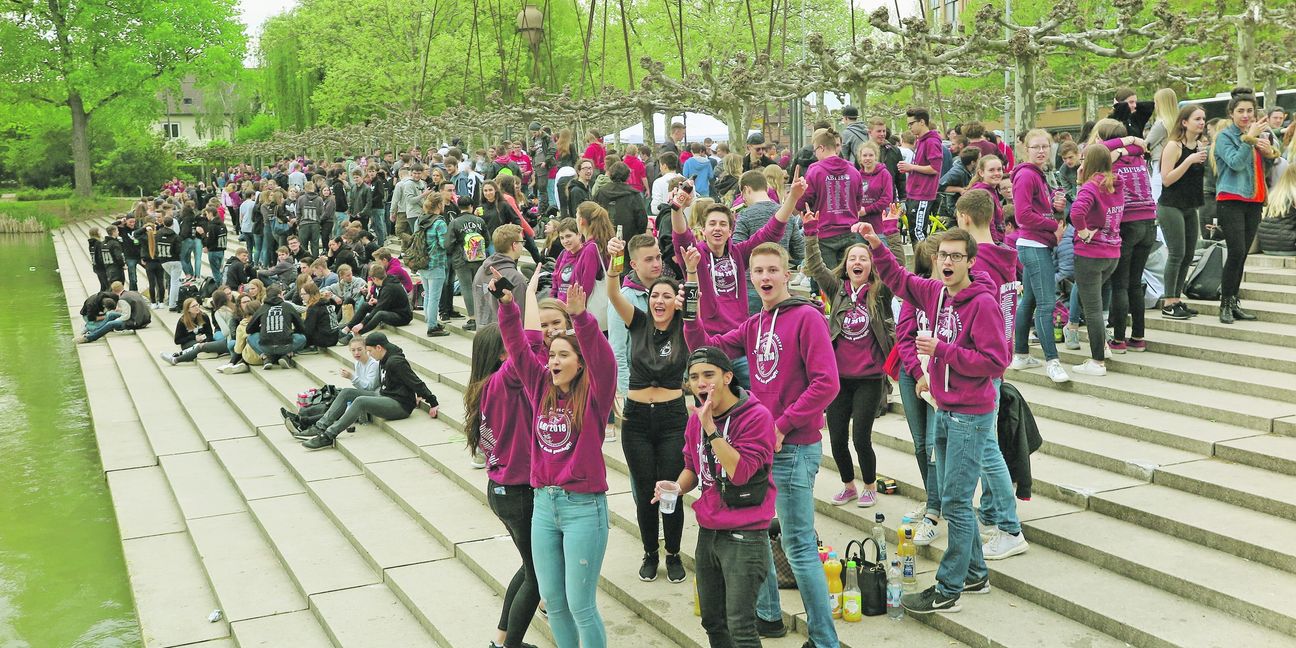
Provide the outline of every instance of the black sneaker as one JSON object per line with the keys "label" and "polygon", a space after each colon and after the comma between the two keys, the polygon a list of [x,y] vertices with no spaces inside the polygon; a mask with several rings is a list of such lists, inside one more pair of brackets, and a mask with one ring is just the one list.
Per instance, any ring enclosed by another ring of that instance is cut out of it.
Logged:
{"label": "black sneaker", "polygon": [[938,593],[936,586],[932,586],[919,593],[905,594],[902,598],[902,605],[904,609],[913,614],[929,614],[934,612],[953,613],[960,611],[959,597],[946,598]]}
{"label": "black sneaker", "polygon": [[301,425],[300,418],[295,414],[281,407],[280,412],[285,425],[291,433],[296,434],[301,430]]}
{"label": "black sneaker", "polygon": [[[1185,309],[1190,317],[1196,317],[1201,313],[1196,309],[1185,305]],[[1180,302],[1181,304],[1184,302]]]}
{"label": "black sneaker", "polygon": [[426,332],[427,337],[442,337],[450,335],[443,326],[438,325],[437,327],[430,329]]}
{"label": "black sneaker", "polygon": [[980,580],[974,581],[965,581],[963,594],[975,594],[973,595],[988,594],[992,591],[988,574]]}
{"label": "black sneaker", "polygon": [[301,443],[304,447],[310,450],[320,449],[333,446],[335,441],[331,438],[323,434],[319,434]]}
{"label": "black sneaker", "polygon": [[1175,320],[1185,320],[1191,317],[1186,306],[1181,302],[1164,307],[1161,311],[1163,318]]}
{"label": "black sneaker", "polygon": [[686,572],[682,562],[681,557],[677,554],[667,554],[665,560],[667,572],[668,580],[673,583],[680,583],[686,581]]}
{"label": "black sneaker", "polygon": [[756,622],[759,636],[763,638],[779,638],[787,635],[788,630],[782,619],[775,621],[767,621],[757,617]]}
{"label": "black sneaker", "polygon": [[305,355],[316,354],[320,353],[319,347],[315,346],[306,346],[296,353]]}
{"label": "black sneaker", "polygon": [[477,326],[475,320],[469,319],[463,327],[464,331],[477,331]]}
{"label": "black sneaker", "polygon": [[[492,641],[488,644],[488,648],[505,648],[500,644],[498,644]],[[534,645],[523,642],[519,644],[521,648],[538,648]]]}
{"label": "black sneaker", "polygon": [[659,557],[655,552],[650,554],[645,554],[639,573],[640,580],[646,582],[651,582],[656,580],[659,566]]}
{"label": "black sneaker", "polygon": [[277,364],[281,367],[285,369],[291,369],[295,368],[295,362],[291,358],[287,356],[283,356],[278,359]]}
{"label": "black sneaker", "polygon": [[443,316],[444,319],[464,319],[465,315],[456,311],[450,311]]}

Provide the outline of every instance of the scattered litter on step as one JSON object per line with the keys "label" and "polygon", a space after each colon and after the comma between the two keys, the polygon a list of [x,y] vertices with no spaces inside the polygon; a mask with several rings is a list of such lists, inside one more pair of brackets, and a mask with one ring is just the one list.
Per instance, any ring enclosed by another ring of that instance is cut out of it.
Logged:
{"label": "scattered litter on step", "polygon": [[37,268],[34,266],[29,266],[29,271],[31,272],[35,272]]}
{"label": "scattered litter on step", "polygon": [[214,623],[219,622],[223,617],[223,612],[219,609],[215,609],[207,617],[209,622]]}

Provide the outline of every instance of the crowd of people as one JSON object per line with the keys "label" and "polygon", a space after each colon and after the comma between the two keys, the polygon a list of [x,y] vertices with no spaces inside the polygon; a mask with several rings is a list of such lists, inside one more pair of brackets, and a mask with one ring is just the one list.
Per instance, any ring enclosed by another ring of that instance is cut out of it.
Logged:
{"label": "crowd of people", "polygon": [[[467,448],[487,475],[489,504],[513,538],[523,563],[507,590],[492,646],[519,647],[541,601],[559,647],[607,645],[596,596],[609,530],[604,444],[617,434],[627,463],[643,552],[638,578],[684,583],[682,498],[689,493],[699,532],[694,558],[701,622],[713,646],[760,646],[760,638],[786,635],[768,531],[777,515],[781,546],[805,606],[810,648],[839,645],[815,531],[815,494],[824,425],[841,485],[831,504],[875,507],[879,480],[871,430],[897,387],[926,496],[909,516],[915,545],[949,537],[933,586],[903,596],[902,607],[914,614],[958,612],[963,595],[990,593],[987,563],[1029,550],[1015,506],[1021,484],[1010,467],[1030,459],[998,444],[998,415],[1005,372],[1041,367],[1053,382],[1105,374],[1108,354],[1146,351],[1146,264],[1159,240],[1168,251],[1157,300],[1165,319],[1197,317],[1182,293],[1200,239],[1222,240],[1228,252],[1218,297],[1220,323],[1256,319],[1238,300],[1243,267],[1258,233],[1264,253],[1296,254],[1296,165],[1287,165],[1295,134],[1280,109],[1264,114],[1250,89],[1238,88],[1219,121],[1162,89],[1151,103],[1119,91],[1111,116],[1087,125],[1079,137],[1033,129],[1011,142],[976,121],[940,131],[925,108],[910,108],[898,138],[883,117],[861,121],[856,107],[844,107],[840,124],[818,123],[803,150],[778,155],[756,133],[741,146],[686,141],[683,124],[673,124],[666,145],[611,148],[592,130],[579,154],[574,132],[531,125],[528,138],[470,152],[458,147],[341,157],[330,163],[287,157],[260,170],[244,164],[194,187],[175,181],[88,243],[102,290],[86,300],[84,342],[150,325],[150,311],[165,303],[180,313],[168,365],[225,355],[224,374],[293,366],[293,356],[340,344],[350,345],[352,385],[326,401],[282,413],[287,429],[309,449],[324,448],[366,416],[405,419],[422,403],[436,417],[437,401],[383,328],[408,326],[421,308],[429,337],[445,336],[456,293],[467,307],[465,329],[475,331],[465,403]],[[1089,357],[1067,372],[1057,346],[1079,351],[1084,330]],[[148,300],[137,291],[138,265],[148,275]],[[241,242],[227,263],[225,237],[235,232]],[[205,251],[211,276],[198,280]]]}

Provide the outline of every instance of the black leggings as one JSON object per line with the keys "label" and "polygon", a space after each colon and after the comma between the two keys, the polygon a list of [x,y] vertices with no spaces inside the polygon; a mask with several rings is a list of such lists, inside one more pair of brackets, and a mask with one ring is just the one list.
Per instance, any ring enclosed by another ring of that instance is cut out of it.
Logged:
{"label": "black leggings", "polygon": [[1129,338],[1140,340],[1144,338],[1145,313],[1143,275],[1148,258],[1156,241],[1156,221],[1151,219],[1121,223],[1121,254],[1116,268],[1111,277],[1112,289],[1112,302],[1110,315],[1114,341],[1126,341],[1126,316],[1131,320]]}
{"label": "black leggings", "polygon": [[1220,200],[1217,204],[1217,214],[1218,224],[1224,236],[1227,250],[1227,256],[1224,267],[1221,288],[1221,297],[1237,297],[1244,272],[1244,266],[1250,247],[1256,236],[1261,218],[1263,204],[1231,200]]}
{"label": "black leggings", "polygon": [[854,467],[849,446],[850,428],[854,429],[854,445],[860,461],[860,477],[865,484],[875,483],[876,479],[876,456],[871,444],[871,435],[879,404],[885,393],[885,378],[879,377],[852,378],[840,377],[840,392],[829,405],[826,411],[832,454],[843,483],[849,483],[855,480]]}
{"label": "black leggings", "polygon": [[520,647],[540,601],[540,597],[531,548],[531,522],[534,505],[533,489],[529,485],[505,486],[488,480],[488,503],[510,534],[521,556],[522,564],[507,588],[497,629],[506,631],[505,648],[516,648]]}
{"label": "black leggings", "polygon": [[383,324],[395,327],[407,325],[412,321],[412,317],[408,317],[391,311],[384,311],[374,310],[366,301],[358,307],[352,320],[345,327],[350,328],[360,323],[364,323],[363,332],[367,333]]}
{"label": "black leggings", "polygon": [[[683,456],[684,432],[688,417],[683,397],[668,402],[648,404],[627,399],[624,406],[621,442],[630,473],[632,494],[636,504],[637,520],[645,553],[656,554],[658,550],[658,505],[652,502],[656,481],[677,479],[684,466]],[[680,550],[684,519],[682,506],[677,506],[674,513],[661,515],[667,554],[677,554]]]}
{"label": "black leggings", "polygon": [[161,261],[150,259],[143,262],[144,263],[148,285],[150,301],[154,303],[161,303],[165,301],[165,297],[167,282],[167,278]]}

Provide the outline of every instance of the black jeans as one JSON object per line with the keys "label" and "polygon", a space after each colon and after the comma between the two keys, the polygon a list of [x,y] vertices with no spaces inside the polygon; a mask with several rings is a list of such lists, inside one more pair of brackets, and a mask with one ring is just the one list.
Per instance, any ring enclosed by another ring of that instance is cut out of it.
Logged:
{"label": "black jeans", "polygon": [[149,259],[144,261],[145,268],[149,291],[150,301],[154,303],[161,303],[165,301],[166,289],[169,281],[163,268],[162,260]]}
{"label": "black jeans", "polygon": [[756,625],[756,604],[758,594],[770,569],[771,545],[767,530],[721,531],[699,528],[695,562],[696,582],[703,626],[707,633],[711,648],[760,648],[761,642]]}
{"label": "black jeans", "polygon": [[390,311],[375,310],[365,301],[357,309],[352,319],[346,325],[347,329],[353,327],[357,324],[364,323],[363,332],[367,333],[384,324],[395,327],[407,325],[412,321],[412,316],[406,316]]}
{"label": "black jeans", "polygon": [[910,241],[915,244],[926,238],[930,224],[930,219],[934,217],[936,200],[915,200],[911,199],[906,201],[906,209],[909,225],[909,232]]}
{"label": "black jeans", "polygon": [[532,556],[531,539],[531,526],[534,503],[533,489],[528,485],[507,486],[488,481],[488,502],[490,507],[507,529],[522,559],[522,564],[512,579],[506,591],[498,626],[499,630],[506,631],[505,648],[517,648],[521,645],[527,630],[540,602],[540,595]]}
{"label": "black jeans", "polygon": [[446,268],[446,279],[443,285],[441,294],[439,297],[439,314],[445,320],[445,316],[453,312],[454,308],[453,301],[454,291],[455,275],[452,269]]}
{"label": "black jeans", "polygon": [[1112,302],[1110,314],[1114,340],[1122,342],[1126,341],[1126,317],[1131,315],[1130,339],[1143,339],[1145,318],[1144,292],[1142,276],[1149,256],[1156,241],[1156,221],[1152,219],[1121,223],[1121,255],[1115,271],[1112,275]]}
{"label": "black jeans", "polygon": [[879,403],[885,394],[885,378],[879,377],[854,378],[840,377],[840,392],[829,405],[826,411],[827,426],[829,430],[832,454],[843,483],[849,483],[855,479],[854,468],[849,446],[851,427],[854,432],[854,446],[860,461],[860,477],[865,484],[876,482],[876,456],[871,444],[871,435]]}
{"label": "black jeans", "polygon": [[1104,358],[1106,340],[1102,317],[1102,299],[1103,285],[1113,274],[1119,262],[1118,259],[1075,256],[1075,285],[1074,290],[1078,291],[1078,299],[1082,309],[1088,333],[1091,359],[1102,362]]}
{"label": "black jeans", "polygon": [[[624,406],[621,442],[629,469],[633,496],[637,511],[637,520],[645,553],[656,554],[658,550],[658,527],[659,505],[651,502],[657,480],[676,480],[684,466],[683,456],[684,436],[688,415],[683,397],[668,402],[648,404],[627,399]],[[676,555],[680,550],[684,519],[682,506],[677,506],[674,513],[661,515],[667,553]]]}
{"label": "black jeans", "polygon": [[1244,270],[1244,266],[1250,247],[1256,236],[1261,218],[1263,204],[1221,199],[1217,204],[1216,216],[1226,244],[1227,256],[1224,267],[1221,288],[1221,297],[1237,297]]}

